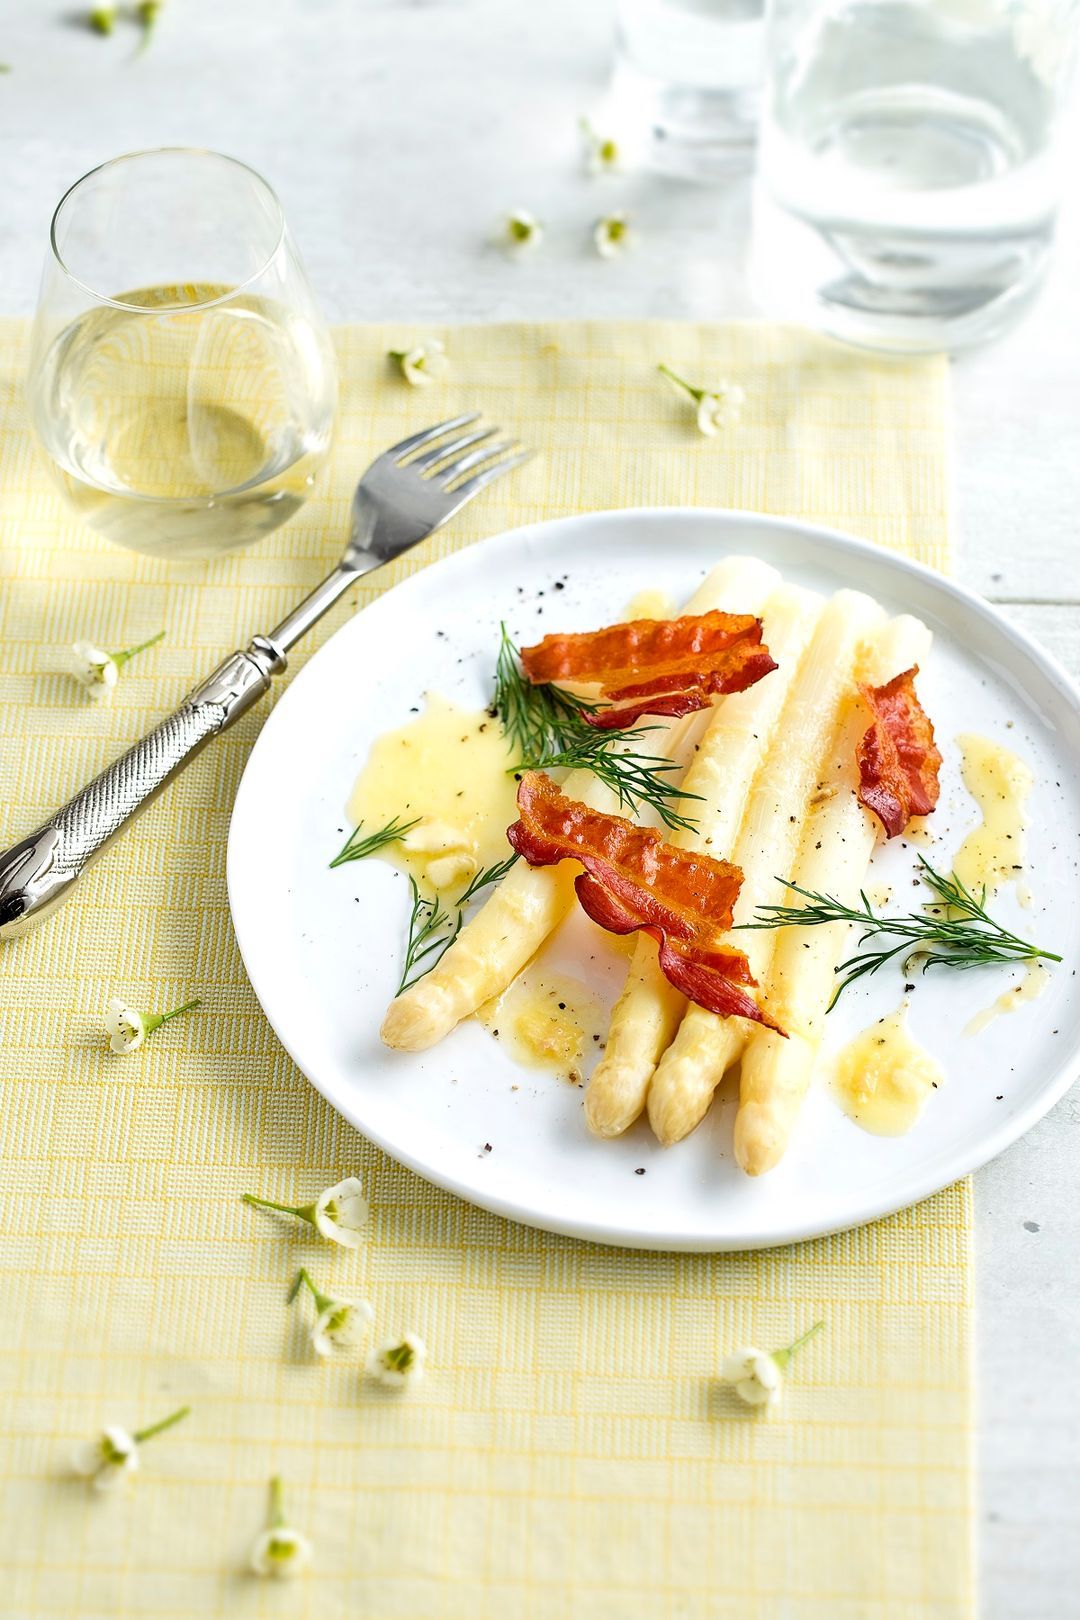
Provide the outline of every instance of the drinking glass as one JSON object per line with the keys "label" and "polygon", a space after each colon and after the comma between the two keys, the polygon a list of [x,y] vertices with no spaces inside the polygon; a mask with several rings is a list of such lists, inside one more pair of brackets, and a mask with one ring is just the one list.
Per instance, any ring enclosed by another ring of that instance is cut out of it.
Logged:
{"label": "drinking glass", "polygon": [[32,339],[28,391],[32,422],[66,494],[82,518],[125,548],[161,557],[209,557],[246,546],[288,520],[306,499],[331,442],[337,394],[333,353],[275,194],[259,175],[239,161],[208,151],[176,148],[121,156],[88,173],[67,192],[55,211]]}
{"label": "drinking glass", "polygon": [[771,0],[766,22],[768,59],[755,202],[753,273],[771,308],[816,322],[837,337],[879,349],[913,353],[960,349],[997,335],[1028,309],[1044,276],[1052,245],[1065,144],[1061,132],[1077,32],[1078,0]]}
{"label": "drinking glass", "polygon": [[750,166],[755,141],[763,62],[763,0],[620,0],[616,33],[616,58],[610,98],[610,113],[617,126],[637,136],[645,161],[660,171],[697,180],[720,178]]}

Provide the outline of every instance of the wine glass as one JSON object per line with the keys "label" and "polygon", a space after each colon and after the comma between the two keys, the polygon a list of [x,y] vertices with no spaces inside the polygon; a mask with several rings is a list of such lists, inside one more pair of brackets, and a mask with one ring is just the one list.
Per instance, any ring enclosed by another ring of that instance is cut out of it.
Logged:
{"label": "wine glass", "polygon": [[249,545],[289,519],[308,496],[331,442],[338,393],[332,349],[274,191],[256,172],[237,160],[206,150],[170,148],[121,156],[89,172],[64,195],[54,215],[32,339],[28,391],[32,422],[65,493],[83,519],[127,549],[162,557],[211,557]]}

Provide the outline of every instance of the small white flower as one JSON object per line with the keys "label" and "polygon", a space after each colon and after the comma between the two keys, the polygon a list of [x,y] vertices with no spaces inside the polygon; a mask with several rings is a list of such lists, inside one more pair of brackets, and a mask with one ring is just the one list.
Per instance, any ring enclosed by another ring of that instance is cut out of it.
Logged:
{"label": "small white flower", "polygon": [[122,1427],[111,1425],[104,1428],[99,1437],[78,1447],[73,1458],[73,1468],[77,1474],[87,1479],[94,1489],[101,1491],[114,1489],[139,1468],[138,1446],[134,1436]]}
{"label": "small white flower", "polygon": [[314,1282],[305,1268],[301,1268],[289,1296],[289,1303],[294,1299],[302,1286],[306,1286],[314,1299],[317,1315],[311,1334],[311,1343],[316,1354],[325,1357],[337,1354],[347,1354],[357,1347],[373,1317],[372,1307],[365,1301],[351,1303],[323,1293]]}
{"label": "small white flower", "polygon": [[109,1037],[111,1050],[117,1054],[130,1054],[142,1045],[147,1037],[163,1024],[201,1004],[198,997],[163,1014],[153,1014],[143,1013],[131,1007],[119,998],[113,997],[110,1002],[104,1020],[105,1030]]}
{"label": "small white flower", "polygon": [[632,240],[631,229],[626,215],[622,213],[614,213],[600,219],[594,227],[593,240],[597,252],[604,258],[613,258],[624,252]]}
{"label": "small white flower", "polygon": [[110,1045],[113,1052],[126,1054],[137,1050],[145,1040],[146,1030],[143,1015],[115,996],[110,1002],[105,1018],[105,1029],[110,1038]]}
{"label": "small white flower", "polygon": [[516,210],[509,215],[506,221],[502,237],[503,243],[512,254],[518,255],[535,250],[543,239],[543,226],[532,214],[525,210]]}
{"label": "small white flower", "polygon": [[323,1237],[349,1248],[359,1248],[362,1244],[360,1234],[369,1219],[369,1205],[364,1195],[361,1181],[355,1177],[347,1177],[337,1184],[324,1190],[314,1204],[314,1224]]}
{"label": "small white flower", "polygon": [[332,1300],[320,1313],[312,1330],[311,1339],[313,1348],[317,1354],[324,1357],[337,1353],[347,1353],[356,1348],[373,1317],[372,1307],[366,1300],[354,1303]]}
{"label": "small white flower", "polygon": [[97,1438],[78,1447],[72,1461],[74,1471],[89,1482],[94,1489],[104,1492],[113,1489],[140,1467],[138,1446],[187,1417],[190,1409],[186,1405],[158,1422],[132,1434],[121,1426],[107,1425]]}
{"label": "small white flower", "polygon": [[369,1217],[369,1205],[363,1193],[361,1181],[356,1177],[349,1177],[324,1190],[314,1202],[303,1206],[290,1206],[249,1193],[242,1194],[242,1200],[251,1206],[269,1208],[293,1215],[315,1227],[323,1237],[349,1248],[360,1248],[362,1240],[360,1234]]}
{"label": "small white flower", "polygon": [[280,1579],[289,1579],[301,1574],[311,1562],[313,1551],[312,1545],[306,1537],[285,1522],[283,1506],[283,1487],[279,1477],[275,1477],[270,1484],[270,1511],[268,1528],[259,1536],[252,1551],[251,1566],[256,1575]]}
{"label": "small white flower", "polygon": [[752,1346],[746,1346],[724,1357],[720,1372],[721,1381],[734,1385],[736,1394],[748,1405],[765,1408],[772,1406],[779,1400],[782,1390],[784,1371],[797,1351],[825,1325],[819,1321],[789,1345],[772,1352],[766,1352]]}
{"label": "small white flower", "polygon": [[385,1385],[402,1389],[411,1381],[417,1381],[422,1377],[427,1351],[424,1343],[416,1334],[406,1333],[397,1338],[385,1340],[371,1351],[366,1364],[367,1373]]}
{"label": "small white flower", "polygon": [[89,641],[81,640],[74,643],[71,649],[72,673],[94,700],[110,700],[118,681],[121,670],[128,661],[162,639],[165,634],[164,630],[148,640],[133,647],[110,653],[99,648]]}
{"label": "small white flower", "polygon": [[745,393],[741,387],[723,380],[715,392],[703,393],[698,403],[697,414],[697,424],[700,431],[707,436],[714,436],[719,432],[738,424],[745,401]]}
{"label": "small white flower", "polygon": [[586,173],[592,176],[603,174],[615,174],[621,171],[623,164],[623,156],[619,143],[612,135],[599,132],[588,119],[583,117],[579,122],[582,140],[583,160]]}
{"label": "small white flower", "polygon": [[687,395],[695,404],[697,426],[704,435],[712,436],[739,423],[746,398],[745,390],[724,378],[713,390],[698,388],[677,374],[662,362],[657,368],[681,392]]}
{"label": "small white flower", "polygon": [[119,667],[112,655],[86,641],[76,641],[72,647],[72,672],[91,697],[97,700],[108,700],[119,679]]}
{"label": "small white flower", "polygon": [[782,1381],[781,1369],[771,1354],[752,1347],[746,1347],[724,1357],[720,1375],[723,1381],[734,1384],[736,1392],[745,1403],[756,1406],[773,1404],[780,1396]]}
{"label": "small white flower", "polygon": [[439,339],[430,339],[427,344],[417,345],[407,350],[388,350],[389,357],[397,363],[404,379],[412,386],[427,386],[444,378],[449,373],[450,363],[445,352],[445,345]]}

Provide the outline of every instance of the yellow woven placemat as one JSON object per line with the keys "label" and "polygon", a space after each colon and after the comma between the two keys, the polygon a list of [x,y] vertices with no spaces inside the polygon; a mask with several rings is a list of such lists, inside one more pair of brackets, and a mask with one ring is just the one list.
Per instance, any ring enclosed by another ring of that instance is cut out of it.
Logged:
{"label": "yellow woven placemat", "polygon": [[[0,1433],[3,1437],[0,1609],[8,1616],[348,1616],[392,1620],[957,1620],[971,1614],[971,1208],[966,1184],[858,1232],[771,1253],[714,1257],[625,1253],[532,1232],[466,1206],[392,1163],[329,1110],[279,1049],[245,980],[227,914],[223,864],[230,805],[259,717],[218,741],[90,874],[76,903],[2,954],[0,1073]],[[352,482],[374,453],[418,426],[476,403],[541,455],[398,569],[398,574],[505,525],[605,506],[668,502],[742,507],[820,520],[947,566],[944,364],[880,364],[791,329],[765,325],[583,324],[443,330],[455,369],[449,384],[421,391],[392,378],[382,354],[421,333],[359,326],[337,333],[345,395],[333,471],[306,512],[256,550],[217,563],[166,566],[117,551],[72,522],[31,447],[20,399],[25,329],[0,323],[0,835],[20,834],[162,715],[221,654],[275,621],[339,552]],[[313,1365],[284,1288],[305,1260],[327,1287],[371,1298],[384,1328],[416,1328],[430,1345],[430,1376],[402,1398],[377,1396],[351,1366]],[[375,1211],[368,1244],[353,1256],[238,1203],[244,1188],[299,1202],[353,1169],[365,1173]],[[93,1496],[67,1476],[70,1448],[105,1422],[147,1424],[184,1400],[192,1417],[147,1449],[139,1478],[120,1499]],[[828,1327],[801,1355],[780,1414],[762,1421],[718,1394],[713,1375],[724,1351],[748,1340],[771,1348],[820,1315]],[[273,1471],[284,1474],[291,1516],[317,1543],[313,1572],[285,1594],[244,1572]],[[66,644],[83,635],[108,648],[131,645],[165,626],[168,639],[129,667],[109,709],[89,705],[62,669]],[[661,358],[697,380],[737,379],[748,395],[741,426],[709,442],[654,370]],[[124,1060],[105,1051],[100,1016],[112,992],[152,1009],[201,993],[206,1005]]]}

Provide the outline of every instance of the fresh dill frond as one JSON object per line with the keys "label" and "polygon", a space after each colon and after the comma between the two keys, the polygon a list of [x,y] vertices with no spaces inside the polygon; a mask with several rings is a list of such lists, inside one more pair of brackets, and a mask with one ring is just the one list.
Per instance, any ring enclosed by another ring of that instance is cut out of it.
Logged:
{"label": "fresh dill frond", "polygon": [[407,945],[403,969],[396,993],[400,995],[414,983],[432,969],[456,938],[462,926],[463,912],[456,908],[456,920],[451,912],[445,909],[438,899],[428,900],[421,897],[415,880],[409,876],[411,907]]}
{"label": "fresh dill frond", "polygon": [[[845,987],[901,956],[905,972],[940,965],[962,970],[1000,963],[1007,964],[1041,959],[1060,963],[1062,956],[1026,942],[993,919],[986,910],[986,886],[976,895],[955,874],[947,877],[938,872],[920,855],[920,875],[935,898],[920,911],[892,917],[875,912],[865,892],[860,892],[861,906],[851,907],[833,897],[784,881],[784,887],[806,901],[802,906],[770,905],[757,908],[755,922],[736,926],[745,929],[772,929],[791,926],[812,928],[840,921],[860,927],[859,951],[834,968],[840,981],[828,1008],[834,1007]],[[866,952],[860,948],[870,940],[897,941]]]}
{"label": "fresh dill frond", "polygon": [[340,852],[329,864],[331,869],[350,862],[366,858],[401,838],[409,831],[418,825],[421,817],[407,822],[401,822],[394,818],[383,827],[365,837],[360,837],[363,824],[359,824],[350,835]]}
{"label": "fresh dill frond", "polygon": [[600,707],[555,685],[533,685],[523,673],[518,650],[503,624],[496,666],[494,709],[518,758],[511,770],[587,769],[613,790],[621,807],[632,811],[648,804],[668,828],[694,828],[694,821],[674,807],[678,800],[696,800],[699,796],[687,793],[664,777],[678,768],[669,759],[641,752],[637,746],[651,728],[602,729],[590,725],[585,716]]}
{"label": "fresh dill frond", "polygon": [[456,907],[462,908],[487,886],[501,881],[518,859],[517,853],[513,851],[504,860],[483,870],[476,875],[456,901]]}

